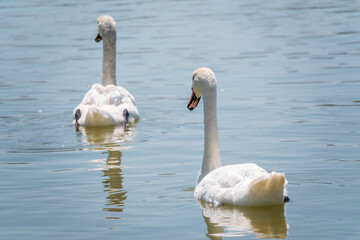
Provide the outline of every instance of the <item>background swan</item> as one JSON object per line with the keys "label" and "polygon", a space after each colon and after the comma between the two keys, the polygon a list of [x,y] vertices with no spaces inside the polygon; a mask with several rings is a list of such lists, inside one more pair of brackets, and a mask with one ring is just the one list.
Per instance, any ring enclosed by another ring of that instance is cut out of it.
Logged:
{"label": "background swan", "polygon": [[283,173],[270,172],[270,174],[265,170],[253,163],[239,164],[234,165],[222,166],[219,152],[218,141],[218,133],[216,103],[216,89],[217,85],[214,73],[209,68],[199,68],[193,72],[192,94],[187,108],[192,111],[196,107],[199,102],[201,97],[203,97],[204,113],[204,131],[205,135],[204,152],[202,164],[197,180],[194,194],[194,198],[217,204],[215,205],[226,204],[245,206],[254,206],[277,205],[289,200],[285,186],[287,182]]}
{"label": "background swan", "polygon": [[99,17],[97,21],[98,34],[94,41],[99,42],[103,39],[103,63],[102,84],[94,84],[90,90],[85,95],[81,103],[75,108],[73,113],[75,126],[109,126],[113,125],[126,124],[129,122],[136,122],[139,118],[139,113],[135,103],[135,98],[124,88],[116,85],[116,25],[115,20],[110,16],[104,15]]}

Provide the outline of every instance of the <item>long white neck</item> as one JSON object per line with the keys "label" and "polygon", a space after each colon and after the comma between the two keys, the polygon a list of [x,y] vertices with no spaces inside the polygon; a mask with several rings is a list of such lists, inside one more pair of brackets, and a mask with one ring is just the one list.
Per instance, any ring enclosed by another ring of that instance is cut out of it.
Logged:
{"label": "long white neck", "polygon": [[212,88],[209,88],[205,90],[202,90],[202,94],[204,109],[204,152],[202,164],[197,180],[197,184],[211,171],[222,166],[219,150],[218,141],[218,127],[217,123],[216,100],[216,87]]}
{"label": "long white neck", "polygon": [[103,38],[103,67],[102,82],[103,86],[105,86],[111,84],[116,85],[116,33],[117,32],[113,31],[112,32],[108,32]]}

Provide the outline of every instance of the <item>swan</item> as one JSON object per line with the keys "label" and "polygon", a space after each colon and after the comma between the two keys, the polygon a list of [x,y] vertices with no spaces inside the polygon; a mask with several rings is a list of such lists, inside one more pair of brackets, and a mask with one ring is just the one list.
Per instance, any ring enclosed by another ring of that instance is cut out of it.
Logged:
{"label": "swan", "polygon": [[97,83],[92,85],[91,89],[86,93],[82,101],[73,111],[74,121],[75,126],[111,126],[123,124],[125,127],[128,123],[135,122],[139,119],[139,113],[135,103],[135,98],[124,88],[116,85],[116,21],[110,16],[105,15],[98,17],[97,22],[98,35],[95,39],[96,42],[103,40],[103,61],[102,84]]}
{"label": "swan", "polygon": [[277,205],[290,200],[285,187],[287,183],[284,173],[268,172],[254,163],[250,163],[222,166],[219,150],[218,141],[218,133],[216,103],[216,90],[217,84],[215,75],[211,69],[207,68],[199,68],[193,72],[192,92],[190,100],[187,106],[191,112],[197,106],[201,98],[203,98],[204,114],[204,152],[202,164],[198,175],[194,192],[194,198],[212,203],[216,205],[222,205],[226,204],[244,206],[258,206]]}

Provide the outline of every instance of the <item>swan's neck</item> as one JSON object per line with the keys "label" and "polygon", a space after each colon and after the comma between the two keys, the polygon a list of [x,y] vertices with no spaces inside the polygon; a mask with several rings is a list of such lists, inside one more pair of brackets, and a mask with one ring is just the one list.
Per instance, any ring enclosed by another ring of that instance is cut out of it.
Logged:
{"label": "swan's neck", "polygon": [[102,82],[103,86],[105,86],[111,84],[116,85],[116,33],[117,32],[113,31],[112,32],[108,32],[103,38],[103,67]]}
{"label": "swan's neck", "polygon": [[216,87],[205,90],[202,95],[203,99],[204,109],[204,152],[202,164],[197,181],[197,184],[210,172],[215,169],[221,167],[221,160],[219,152],[218,139],[218,127],[217,122],[216,101]]}

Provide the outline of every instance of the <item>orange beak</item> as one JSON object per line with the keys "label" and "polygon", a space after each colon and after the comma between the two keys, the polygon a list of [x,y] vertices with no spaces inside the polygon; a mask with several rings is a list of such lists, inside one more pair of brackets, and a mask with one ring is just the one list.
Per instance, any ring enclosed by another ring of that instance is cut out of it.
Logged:
{"label": "orange beak", "polygon": [[188,103],[187,107],[191,112],[194,108],[195,109],[199,102],[201,98],[202,97],[197,98],[193,90],[191,96],[189,103]]}

